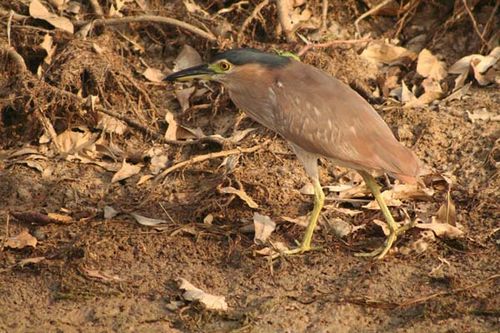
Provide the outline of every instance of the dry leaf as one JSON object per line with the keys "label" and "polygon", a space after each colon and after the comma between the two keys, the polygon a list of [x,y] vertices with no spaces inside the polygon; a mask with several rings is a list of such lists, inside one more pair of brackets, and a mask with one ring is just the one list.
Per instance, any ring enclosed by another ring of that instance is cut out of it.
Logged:
{"label": "dry leaf", "polygon": [[255,232],[254,241],[257,244],[261,244],[265,243],[276,227],[276,223],[269,218],[268,216],[262,215],[254,211],[253,219]]}
{"label": "dry leaf", "polygon": [[142,74],[146,79],[152,82],[162,82],[165,77],[165,75],[161,70],[154,68],[148,67]]}
{"label": "dry leaf", "polygon": [[256,252],[254,253],[265,256],[270,256],[275,255],[282,252],[288,251],[290,249],[282,242],[274,242],[276,243],[272,243],[272,247],[266,247],[262,249],[254,251]]}
{"label": "dry leaf", "polygon": [[79,131],[67,130],[60,134],[54,139],[54,143],[58,149],[59,153],[70,154],[76,154],[83,150],[95,150],[95,146],[94,144],[97,138],[98,137],[94,135],[85,128]]}
{"label": "dry leaf", "polygon": [[226,194],[234,194],[236,195],[242,200],[251,208],[258,208],[258,204],[249,196],[243,190],[239,190],[235,188],[231,187],[226,187],[218,189],[220,192]]}
{"label": "dry leaf", "polygon": [[191,96],[192,96],[196,89],[197,88],[193,86],[188,88],[175,90],[175,95],[180,105],[183,112],[185,112],[190,106],[189,100]]}
{"label": "dry leaf", "polygon": [[168,222],[164,220],[150,218],[134,213],[130,213],[131,217],[132,215],[138,223],[145,226],[156,226],[164,224],[167,224]]}
{"label": "dry leaf", "polygon": [[14,249],[20,249],[24,248],[28,246],[35,248],[37,244],[37,239],[30,234],[27,229],[23,229],[19,234],[13,237],[11,237],[7,238],[4,244],[5,247],[8,247]]}
{"label": "dry leaf", "polygon": [[54,213],[48,213],[47,216],[54,222],[64,224],[68,224],[72,222],[73,222],[73,218],[70,216],[64,214]]}
{"label": "dry leaf", "polygon": [[103,210],[103,215],[105,220],[111,219],[117,215],[118,215],[119,212],[112,207],[110,206],[105,206]]}
{"label": "dry leaf", "polygon": [[210,14],[206,11],[202,9],[199,5],[194,2],[194,0],[183,0],[184,6],[185,4],[186,10],[190,13],[198,13],[204,15],[202,16],[210,17]]}
{"label": "dry leaf", "polygon": [[301,194],[308,195],[314,195],[315,189],[314,191],[314,186],[311,182],[307,182],[299,191]]}
{"label": "dry leaf", "polygon": [[365,227],[365,225],[355,226],[339,218],[334,218],[332,219],[326,219],[326,223],[327,225],[333,232],[336,237],[341,238],[345,237],[354,232],[360,229],[366,228]]}
{"label": "dry leaf", "polygon": [[443,237],[452,239],[462,237],[464,234],[464,232],[456,227],[449,224],[434,222],[429,223],[415,223],[415,227],[422,229],[426,229],[431,230],[439,237]]}
{"label": "dry leaf", "polygon": [[45,34],[43,42],[39,45],[47,52],[47,56],[43,59],[46,64],[50,64],[52,62],[52,58],[56,50],[56,48],[53,44],[53,40],[51,35],[49,34]]}
{"label": "dry leaf", "polygon": [[97,125],[97,128],[102,130],[107,133],[113,133],[119,135],[123,135],[127,131],[128,127],[126,123],[114,117],[109,116],[105,114],[102,114],[99,121]]}
{"label": "dry leaf", "polygon": [[471,121],[473,124],[477,121],[500,121],[500,114],[496,113],[492,113],[487,110],[486,108],[481,108],[483,109],[476,110],[472,112],[470,112],[466,110],[468,117]]}
{"label": "dry leaf", "polygon": [[74,27],[70,20],[64,17],[61,17],[55,14],[51,13],[37,0],[32,0],[29,7],[29,12],[30,16],[34,18],[43,20],[47,22],[56,28],[72,33],[74,32]]}
{"label": "dry leaf", "polygon": [[402,103],[406,104],[410,103],[414,103],[417,99],[413,93],[407,86],[403,80],[402,82],[401,101]]}
{"label": "dry leaf", "polygon": [[144,183],[153,178],[154,178],[154,175],[148,174],[150,175],[145,175],[141,176],[137,183],[136,184],[136,185],[140,185]]}
{"label": "dry leaf", "polygon": [[142,164],[138,164],[136,165],[127,163],[124,159],[121,167],[113,176],[111,182],[114,183],[123,180],[139,173],[142,167]]}
{"label": "dry leaf", "polygon": [[439,81],[443,79],[447,76],[446,64],[441,61],[428,50],[424,48],[420,53],[418,57],[417,64],[417,73],[426,78],[431,78],[435,80]]}
{"label": "dry leaf", "polygon": [[165,116],[165,121],[167,122],[168,126],[168,127],[164,136],[165,140],[177,140],[177,132],[178,126],[173,113],[169,111],[168,110]]}
{"label": "dry leaf", "polygon": [[451,74],[457,74],[459,75],[455,81],[455,89],[461,88],[470,71],[471,67],[474,73],[474,77],[480,85],[486,85],[490,83],[496,82],[497,72],[499,71],[495,68],[500,56],[500,47],[497,47],[491,51],[489,55],[485,56],[478,54],[473,54],[460,59],[451,66],[448,72]]}
{"label": "dry leaf", "polygon": [[368,45],[366,49],[361,53],[361,57],[373,63],[378,64],[389,64],[402,59],[403,58],[409,58],[413,60],[417,58],[417,55],[413,52],[403,47],[393,45],[387,43],[383,41],[374,41]]}
{"label": "dry leaf", "polygon": [[201,64],[203,62],[201,57],[199,53],[192,47],[186,44],[184,46],[174,62],[175,64],[174,69],[173,67],[173,72],[175,72],[194,66]]}
{"label": "dry leaf", "polygon": [[119,282],[124,280],[123,279],[116,275],[112,275],[108,273],[104,272],[100,272],[97,270],[91,269],[84,267],[83,266],[82,270],[88,277],[92,278],[96,278],[105,281],[115,281]]}
{"label": "dry leaf", "polygon": [[218,296],[207,293],[200,289],[196,287],[186,280],[182,278],[178,279],[180,284],[179,288],[185,291],[183,294],[183,298],[188,301],[196,301],[203,305],[206,309],[213,310],[220,310],[224,311],[228,310],[228,305],[225,300],[225,296]]}
{"label": "dry leaf", "polygon": [[[382,192],[382,196],[388,206],[399,206],[403,203],[400,200],[410,199],[427,200],[431,199],[434,194],[434,190],[429,188],[424,188],[416,184],[396,184],[390,189]],[[376,200],[373,200],[362,208],[374,209],[378,210],[380,209]]]}
{"label": "dry leaf", "polygon": [[[305,216],[300,216],[296,218],[292,218],[285,216],[280,217],[285,221],[292,223],[293,223],[302,227],[306,228],[309,223],[309,215],[303,215]],[[322,226],[318,225],[317,225],[316,230],[320,230]]]}

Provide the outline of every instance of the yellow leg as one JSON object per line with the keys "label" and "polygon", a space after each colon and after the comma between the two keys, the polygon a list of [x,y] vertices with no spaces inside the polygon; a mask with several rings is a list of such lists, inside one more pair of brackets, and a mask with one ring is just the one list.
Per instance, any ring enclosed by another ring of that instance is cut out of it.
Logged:
{"label": "yellow leg", "polygon": [[364,180],[366,184],[373,194],[384,216],[388,225],[390,232],[383,246],[370,253],[358,253],[354,255],[359,256],[369,256],[374,257],[375,255],[377,259],[382,259],[388,252],[397,238],[397,235],[406,230],[408,228],[399,228],[398,224],[394,220],[380,192],[380,188],[373,177],[368,173],[363,171],[359,171]]}
{"label": "yellow leg", "polygon": [[[324,204],[325,195],[324,194],[319,180],[315,179],[313,182],[314,190],[314,207],[311,213],[310,219],[304,235],[303,240],[301,244],[298,248],[282,252],[286,255],[299,254],[315,249],[311,247],[311,243],[314,231],[316,226],[322,209]],[[277,257],[281,255],[278,254],[272,257]]]}

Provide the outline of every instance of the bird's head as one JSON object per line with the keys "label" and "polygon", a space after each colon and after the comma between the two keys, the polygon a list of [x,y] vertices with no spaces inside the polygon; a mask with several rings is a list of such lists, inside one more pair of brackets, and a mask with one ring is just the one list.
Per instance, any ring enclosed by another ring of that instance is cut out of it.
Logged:
{"label": "bird's head", "polygon": [[283,67],[291,61],[290,57],[281,55],[263,52],[255,49],[246,48],[244,49],[234,49],[219,54],[214,57],[210,63],[191,67],[168,75],[164,80],[171,81],[187,81],[195,79],[211,80],[228,84],[236,82],[242,79],[255,79],[269,73],[270,69]]}

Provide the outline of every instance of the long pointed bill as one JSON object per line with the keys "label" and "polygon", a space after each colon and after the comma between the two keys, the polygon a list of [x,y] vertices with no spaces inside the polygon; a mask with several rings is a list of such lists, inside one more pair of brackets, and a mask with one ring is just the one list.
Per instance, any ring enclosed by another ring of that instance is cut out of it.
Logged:
{"label": "long pointed bill", "polygon": [[189,81],[195,79],[202,79],[209,80],[215,72],[209,68],[207,64],[203,64],[185,69],[171,74],[167,76],[164,80],[172,82],[175,81]]}

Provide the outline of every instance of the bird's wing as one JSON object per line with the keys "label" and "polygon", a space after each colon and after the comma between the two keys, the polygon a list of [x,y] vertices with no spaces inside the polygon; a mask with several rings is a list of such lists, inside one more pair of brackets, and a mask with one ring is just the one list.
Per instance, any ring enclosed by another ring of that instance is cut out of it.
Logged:
{"label": "bird's wing", "polygon": [[388,126],[376,111],[363,98],[347,85],[318,69],[299,62],[294,61],[291,65],[276,74],[272,89],[276,95],[275,124],[276,129],[288,140],[305,150],[334,160],[341,165],[363,170],[379,170],[398,175],[415,177],[418,172],[418,161],[414,153],[397,141]]}

